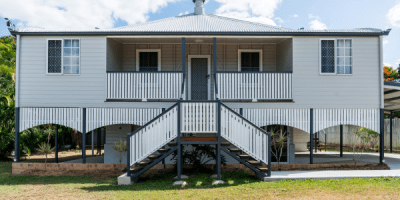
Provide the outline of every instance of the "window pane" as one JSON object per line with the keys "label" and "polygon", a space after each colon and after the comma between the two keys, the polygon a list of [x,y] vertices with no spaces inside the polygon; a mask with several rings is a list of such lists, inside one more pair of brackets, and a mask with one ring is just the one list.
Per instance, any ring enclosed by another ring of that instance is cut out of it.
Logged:
{"label": "window pane", "polygon": [[71,66],[64,66],[64,70],[63,73],[66,74],[71,74]]}
{"label": "window pane", "polygon": [[344,65],[344,57],[337,57],[337,65]]}
{"label": "window pane", "polygon": [[344,74],[344,66],[338,66],[337,69],[337,74]]}
{"label": "window pane", "polygon": [[139,55],[139,70],[142,71],[147,72],[151,72],[158,71],[158,52],[140,52]]}
{"label": "window pane", "polygon": [[260,57],[259,52],[242,52],[241,55],[241,71],[260,71]]}
{"label": "window pane", "polygon": [[71,56],[71,48],[64,48],[64,56]]}
{"label": "window pane", "polygon": [[64,40],[64,47],[71,47],[71,40]]}
{"label": "window pane", "polygon": [[344,47],[344,40],[337,40],[337,47]]}
{"label": "window pane", "polygon": [[345,65],[352,65],[352,58],[350,57],[346,57],[345,60]]}
{"label": "window pane", "polygon": [[352,66],[346,66],[345,70],[345,74],[352,74]]}
{"label": "window pane", "polygon": [[72,56],[79,56],[79,48],[72,48]]}
{"label": "window pane", "polygon": [[350,48],[345,48],[345,56],[352,56],[352,49]]}
{"label": "window pane", "polygon": [[72,40],[72,47],[79,47],[79,40]]}
{"label": "window pane", "polygon": [[63,64],[66,65],[71,65],[71,57],[64,57]]}
{"label": "window pane", "polygon": [[71,58],[72,60],[71,64],[74,65],[79,65],[79,57],[73,57]]}
{"label": "window pane", "polygon": [[48,73],[61,73],[61,58],[62,44],[60,40],[49,40],[48,43],[48,69]]}
{"label": "window pane", "polygon": [[321,73],[333,73],[335,69],[334,70],[335,64],[335,57],[334,41],[332,40],[321,40]]}
{"label": "window pane", "polygon": [[344,48],[337,48],[337,56],[344,56]]}
{"label": "window pane", "polygon": [[71,69],[71,73],[74,74],[79,74],[79,66],[72,66]]}
{"label": "window pane", "polygon": [[352,40],[346,40],[345,42],[345,46],[348,47],[352,47]]}

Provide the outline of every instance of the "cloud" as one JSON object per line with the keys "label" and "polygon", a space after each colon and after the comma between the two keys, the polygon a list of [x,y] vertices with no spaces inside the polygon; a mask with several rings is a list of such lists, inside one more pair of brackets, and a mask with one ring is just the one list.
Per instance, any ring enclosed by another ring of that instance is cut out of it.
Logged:
{"label": "cloud", "polygon": [[278,21],[278,23],[284,23],[284,20],[279,17],[277,17],[274,19]]}
{"label": "cloud", "polygon": [[79,0],[57,1],[49,0],[19,0],[17,1],[3,1],[0,10],[0,15],[7,17],[14,20],[19,20],[20,22],[19,26],[40,27],[44,28],[61,30],[64,29],[74,29],[78,30],[94,28],[94,27],[105,28],[112,28],[117,20],[123,20],[130,24],[134,24],[147,21],[149,17],[149,13],[154,13],[171,3],[176,2],[181,0],[115,0],[111,1],[107,0],[85,1]]}
{"label": "cloud", "polygon": [[310,24],[310,29],[315,30],[323,30],[327,29],[327,28],[326,24],[325,24],[320,21],[318,20],[320,19],[316,19],[308,23]]}
{"label": "cloud", "polygon": [[216,0],[221,6],[216,10],[216,14],[222,16],[261,23],[271,25],[276,25],[273,19],[274,15],[274,12],[277,8],[278,4],[282,2],[282,0],[261,0],[263,1],[257,0]]}
{"label": "cloud", "polygon": [[294,14],[293,17],[296,18],[299,16],[296,14]]}
{"label": "cloud", "polygon": [[391,8],[386,16],[389,21],[393,26],[400,27],[400,3],[396,5],[392,8]]}
{"label": "cloud", "polygon": [[189,11],[187,11],[184,13],[181,12],[179,15],[180,16],[189,14]]}
{"label": "cloud", "polygon": [[323,30],[327,29],[326,23],[325,25],[323,22],[321,22],[319,17],[312,14],[309,14],[309,18],[311,19],[315,19],[310,22],[309,21],[310,29],[315,30]]}
{"label": "cloud", "polygon": [[389,63],[384,62],[384,64],[383,62],[384,66],[391,67],[393,66]]}
{"label": "cloud", "polygon": [[389,43],[388,40],[384,40],[383,43],[383,45],[385,45]]}

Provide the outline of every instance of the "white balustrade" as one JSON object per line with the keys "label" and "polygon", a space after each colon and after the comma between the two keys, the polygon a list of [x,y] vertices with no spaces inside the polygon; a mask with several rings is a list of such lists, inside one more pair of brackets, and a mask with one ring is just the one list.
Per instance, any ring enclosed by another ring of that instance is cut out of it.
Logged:
{"label": "white balustrade", "polygon": [[182,77],[182,72],[150,72],[146,73],[138,72],[108,72],[107,75],[107,99],[180,99]]}
{"label": "white balustrade", "polygon": [[268,135],[263,131],[254,125],[250,123],[244,119],[238,114],[230,110],[223,105],[221,107],[221,136],[230,142],[235,146],[239,148],[252,157],[257,160],[268,164],[268,149],[270,146],[268,139]]}
{"label": "white balustrade", "polygon": [[218,102],[181,102],[181,133],[217,133],[217,110]]}
{"label": "white balustrade", "polygon": [[251,99],[272,100],[276,99],[283,100],[288,100],[292,99],[292,73],[263,73],[257,72],[251,73],[233,72],[231,73],[217,73],[217,82],[219,97],[221,99]]}
{"label": "white balustrade", "polygon": [[157,151],[159,149],[178,136],[178,108],[179,107],[175,106],[168,110],[160,116],[153,120],[129,137],[130,141],[130,145],[128,151],[130,151],[130,166],[141,161]]}

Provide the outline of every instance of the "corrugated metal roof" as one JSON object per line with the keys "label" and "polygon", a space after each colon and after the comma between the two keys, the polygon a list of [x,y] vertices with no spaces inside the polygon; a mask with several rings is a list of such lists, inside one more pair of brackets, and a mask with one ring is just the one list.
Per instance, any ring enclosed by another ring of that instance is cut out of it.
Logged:
{"label": "corrugated metal roof", "polygon": [[188,14],[180,16],[163,19],[134,25],[116,28],[106,29],[75,30],[53,30],[37,28],[20,28],[15,32],[22,33],[91,33],[96,34],[97,32],[102,33],[111,33],[109,34],[118,33],[170,33],[287,33],[332,33],[380,33],[385,32],[379,29],[366,28],[364,29],[338,30],[297,30],[285,28],[258,23],[229,18],[210,14],[194,15],[196,14]]}

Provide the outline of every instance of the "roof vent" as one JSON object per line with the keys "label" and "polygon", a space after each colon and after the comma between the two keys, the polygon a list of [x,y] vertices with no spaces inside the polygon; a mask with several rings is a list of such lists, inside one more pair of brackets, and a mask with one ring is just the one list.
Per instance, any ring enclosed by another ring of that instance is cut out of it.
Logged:
{"label": "roof vent", "polygon": [[196,15],[200,15],[204,14],[204,9],[203,5],[205,1],[206,0],[193,0],[194,4],[195,2],[194,14]]}

